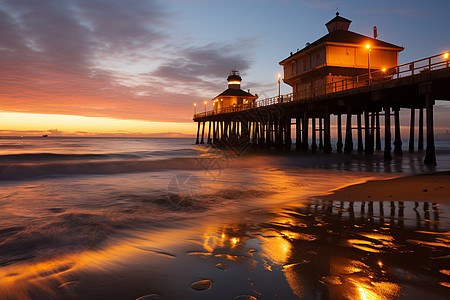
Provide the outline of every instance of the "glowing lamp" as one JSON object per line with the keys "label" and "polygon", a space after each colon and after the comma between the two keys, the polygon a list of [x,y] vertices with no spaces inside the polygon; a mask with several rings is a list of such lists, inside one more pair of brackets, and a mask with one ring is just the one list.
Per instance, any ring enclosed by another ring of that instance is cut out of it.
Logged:
{"label": "glowing lamp", "polygon": [[448,51],[447,53],[444,54],[444,58],[447,59],[448,59],[449,55]]}
{"label": "glowing lamp", "polygon": [[367,48],[365,49],[370,49],[370,45],[368,44],[367,43],[365,47]]}
{"label": "glowing lamp", "polygon": [[386,72],[386,68],[384,68],[383,67],[382,72]]}

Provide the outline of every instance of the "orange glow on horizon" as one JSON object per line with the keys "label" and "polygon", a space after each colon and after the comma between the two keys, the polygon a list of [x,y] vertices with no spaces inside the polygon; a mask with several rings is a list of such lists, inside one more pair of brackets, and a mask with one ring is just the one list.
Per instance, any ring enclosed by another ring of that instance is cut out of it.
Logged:
{"label": "orange glow on horizon", "polygon": [[97,135],[102,134],[127,135],[140,134],[138,135],[165,133],[173,133],[183,135],[193,135],[195,132],[195,123],[156,122],[149,121],[135,120],[119,119],[104,117],[89,117],[70,115],[46,114],[8,112],[0,111],[0,135],[5,135],[4,132],[31,132],[25,135],[37,135],[43,132],[49,132],[54,131],[53,135]]}

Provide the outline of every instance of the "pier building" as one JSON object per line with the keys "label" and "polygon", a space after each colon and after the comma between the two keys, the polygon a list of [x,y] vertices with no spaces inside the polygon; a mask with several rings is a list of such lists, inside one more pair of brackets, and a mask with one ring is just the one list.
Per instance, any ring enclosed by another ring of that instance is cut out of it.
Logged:
{"label": "pier building", "polygon": [[[405,48],[373,38],[349,31],[351,21],[340,16],[338,12],[335,17],[326,24],[329,33],[312,43],[307,43],[303,49],[299,50],[280,62],[284,71],[284,82],[291,86],[297,98],[305,98],[329,92],[333,87],[333,83],[347,80],[348,86],[338,86],[337,90],[345,89],[353,86],[352,80],[371,80],[375,82],[395,73],[394,67],[398,65],[398,53]],[[370,78],[357,77],[371,72]],[[383,72],[375,72],[383,70]]]}
{"label": "pier building", "polygon": [[227,79],[228,87],[227,89],[212,99],[213,109],[217,111],[221,111],[225,108],[232,108],[239,109],[243,107],[251,108],[255,106],[255,100],[259,97],[256,95],[252,95],[249,90],[247,91],[242,90],[241,87],[242,78],[237,70],[231,70],[229,75]]}
{"label": "pier building", "polygon": [[[327,23],[328,34],[279,62],[284,68],[284,82],[292,86],[293,93],[257,100],[252,103],[234,105],[232,100],[221,108],[217,105],[213,110],[195,114],[193,120],[198,123],[197,138],[196,143],[205,143],[205,129],[208,124],[207,143],[227,147],[240,153],[250,146],[265,149],[290,150],[292,143],[292,132],[295,132],[295,146],[298,151],[305,151],[330,153],[334,150],[339,153],[350,154],[354,151],[354,138],[357,140],[356,152],[372,155],[375,150],[382,150],[381,131],[384,130],[384,159],[389,162],[392,158],[392,149],[395,155],[402,155],[403,151],[400,126],[400,109],[410,110],[408,152],[422,151],[426,140],[426,151],[424,157],[424,164],[436,164],[433,112],[435,101],[440,100],[450,101],[450,58],[448,52],[438,54],[403,64],[398,64],[398,54],[404,48],[377,39],[364,36],[348,30],[351,21],[337,15]],[[334,148],[331,142],[332,135],[337,138]],[[335,126],[331,126],[333,116],[334,122]],[[347,117],[343,123],[342,116]]]}

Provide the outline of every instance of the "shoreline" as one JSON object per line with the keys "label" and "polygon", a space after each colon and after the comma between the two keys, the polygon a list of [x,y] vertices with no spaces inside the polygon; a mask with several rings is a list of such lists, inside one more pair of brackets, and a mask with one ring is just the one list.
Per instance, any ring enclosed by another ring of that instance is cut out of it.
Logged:
{"label": "shoreline", "polygon": [[317,198],[328,200],[353,202],[358,201],[399,201],[422,202],[428,202],[446,204],[450,204],[450,171],[443,171],[441,172],[431,173],[377,180],[370,180],[364,183],[346,186],[331,190],[329,194]]}

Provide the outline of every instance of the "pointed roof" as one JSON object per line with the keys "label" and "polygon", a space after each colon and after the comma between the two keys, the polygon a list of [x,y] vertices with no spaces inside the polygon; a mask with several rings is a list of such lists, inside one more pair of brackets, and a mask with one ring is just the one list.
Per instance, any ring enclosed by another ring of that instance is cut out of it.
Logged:
{"label": "pointed roof", "polygon": [[325,24],[326,26],[334,22],[342,22],[351,23],[352,21],[347,19],[340,16],[339,17],[339,13],[337,12],[335,17],[331,20]]}
{"label": "pointed roof", "polygon": [[342,30],[337,30],[332,32],[331,32],[300,50],[298,52],[294,53],[287,58],[281,61],[280,64],[282,64],[286,61],[293,57],[301,54],[306,52],[311,49],[322,44],[332,43],[336,43],[356,45],[360,45],[362,46],[370,42],[371,48],[386,48],[394,50],[401,51],[405,49],[403,47],[399,46],[376,39],[369,37],[356,33],[350,31]]}
{"label": "pointed roof", "polygon": [[218,95],[214,98],[212,99],[218,98],[222,96],[240,96],[252,98],[251,97],[257,98],[256,96],[252,95],[252,94],[242,90],[243,89],[233,89],[229,88],[225,90],[225,91]]}

